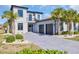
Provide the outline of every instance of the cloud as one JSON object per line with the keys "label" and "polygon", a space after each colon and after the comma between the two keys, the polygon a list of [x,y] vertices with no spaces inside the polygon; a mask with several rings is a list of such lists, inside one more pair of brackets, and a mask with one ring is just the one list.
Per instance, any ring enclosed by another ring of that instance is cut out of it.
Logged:
{"label": "cloud", "polygon": [[69,6],[69,7],[77,11],[78,13],[79,11],[79,5],[73,5]]}
{"label": "cloud", "polygon": [[45,14],[44,13],[42,18],[45,19],[50,17],[51,15],[48,13]]}

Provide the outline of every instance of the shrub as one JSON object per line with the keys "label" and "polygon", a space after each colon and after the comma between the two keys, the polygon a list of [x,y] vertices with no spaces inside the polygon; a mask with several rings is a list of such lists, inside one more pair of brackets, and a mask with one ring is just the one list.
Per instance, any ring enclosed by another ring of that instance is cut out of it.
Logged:
{"label": "shrub", "polygon": [[67,34],[69,34],[69,32],[67,31],[65,31],[61,33],[62,35]]}
{"label": "shrub", "polygon": [[11,43],[15,41],[15,37],[11,35],[10,34],[7,38],[6,36],[6,42]]}
{"label": "shrub", "polygon": [[10,28],[9,33],[12,33],[12,30]]}
{"label": "shrub", "polygon": [[74,34],[79,34],[79,31],[75,31]]}
{"label": "shrub", "polygon": [[16,39],[23,39],[23,35],[19,34],[16,34]]}
{"label": "shrub", "polygon": [[41,49],[37,50],[27,49],[23,49],[22,51],[18,52],[15,53],[18,54],[64,54],[65,52],[64,51],[54,50],[45,50]]}
{"label": "shrub", "polygon": [[73,34],[75,32],[71,32],[65,31],[61,33],[62,35],[67,34]]}

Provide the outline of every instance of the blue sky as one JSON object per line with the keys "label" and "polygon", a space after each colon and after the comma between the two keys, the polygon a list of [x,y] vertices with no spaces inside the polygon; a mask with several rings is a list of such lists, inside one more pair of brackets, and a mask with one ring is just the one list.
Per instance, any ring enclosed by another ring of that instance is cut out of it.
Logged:
{"label": "blue sky", "polygon": [[[61,8],[67,9],[72,8],[78,11],[79,11],[79,6],[75,6],[63,5],[25,5],[23,6],[30,8],[28,10],[32,11],[36,11],[43,12],[44,13],[43,18],[48,18],[53,10],[58,7],[63,7]],[[0,5],[0,16],[3,15],[4,10],[5,11],[10,10],[10,7],[12,6],[8,5]],[[0,24],[2,24],[6,22],[6,19],[1,19],[0,17]]]}

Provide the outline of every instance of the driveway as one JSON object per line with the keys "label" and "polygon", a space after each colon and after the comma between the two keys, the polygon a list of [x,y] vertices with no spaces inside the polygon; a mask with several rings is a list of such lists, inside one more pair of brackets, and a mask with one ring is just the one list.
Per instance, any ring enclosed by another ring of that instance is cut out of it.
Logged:
{"label": "driveway", "polygon": [[66,40],[59,36],[55,35],[43,35],[35,33],[29,32],[24,35],[25,40],[31,41],[32,42],[36,44],[40,47],[44,49],[50,49],[63,50],[69,52],[67,53],[78,54],[79,52],[79,42],[70,40]]}

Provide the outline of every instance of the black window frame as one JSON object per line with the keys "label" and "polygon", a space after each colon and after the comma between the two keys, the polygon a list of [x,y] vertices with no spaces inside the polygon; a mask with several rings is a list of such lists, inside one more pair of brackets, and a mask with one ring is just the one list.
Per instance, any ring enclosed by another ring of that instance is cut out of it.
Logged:
{"label": "black window frame", "polygon": [[32,14],[29,14],[29,21],[32,21]]}
{"label": "black window frame", "polygon": [[38,20],[40,20],[40,16],[41,17],[38,13]]}
{"label": "black window frame", "polygon": [[18,10],[18,15],[19,17],[23,17],[23,10]]}
{"label": "black window frame", "polygon": [[61,22],[60,25],[60,31],[63,31],[64,30],[63,26],[63,22]]}
{"label": "black window frame", "polygon": [[18,23],[18,30],[23,30],[23,23]]}

